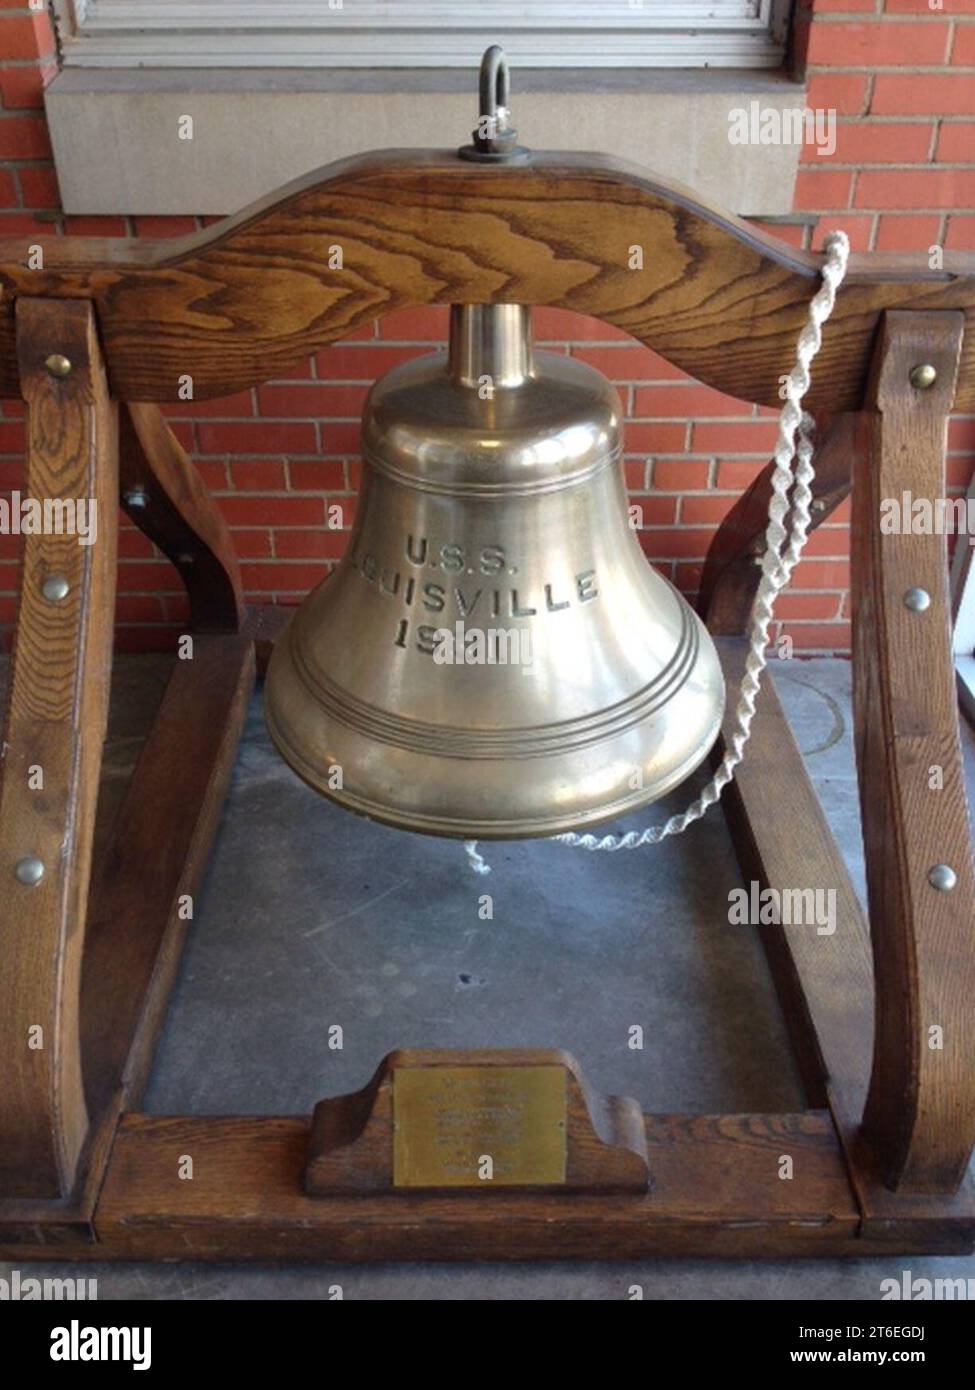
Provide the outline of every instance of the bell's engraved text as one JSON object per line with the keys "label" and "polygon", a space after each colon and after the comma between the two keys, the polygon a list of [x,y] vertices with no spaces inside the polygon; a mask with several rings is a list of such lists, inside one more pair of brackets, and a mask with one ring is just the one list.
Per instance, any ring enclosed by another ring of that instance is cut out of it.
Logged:
{"label": "bell's engraved text", "polygon": [[416,538],[409,534],[405,548],[407,560],[415,566],[427,565],[431,568],[441,568],[449,573],[475,572],[471,565],[476,566],[476,572],[488,576],[495,576],[504,572],[506,566],[505,553],[501,546],[483,546],[472,561],[466,558],[464,548],[454,543],[446,543],[439,546],[431,545],[425,537]]}
{"label": "bell's engraved text", "polygon": [[[489,619],[531,619],[590,602],[599,596],[595,571],[589,568],[574,575],[571,583],[523,583],[518,587],[494,587],[477,583],[478,576],[516,575],[518,567],[506,565],[506,554],[502,546],[485,546],[470,558],[462,546],[451,543],[433,544],[426,538],[409,535],[404,546],[407,560],[413,566],[439,569],[448,574],[461,574],[472,577],[456,583],[425,580],[379,562],[369,550],[351,555],[350,563],[360,576],[381,594],[400,601],[408,608],[417,607],[434,616]],[[414,644],[424,654],[433,655],[438,646],[435,634],[443,625],[420,624],[416,629]],[[393,641],[398,647],[407,648],[410,623],[407,617],[399,619]]]}

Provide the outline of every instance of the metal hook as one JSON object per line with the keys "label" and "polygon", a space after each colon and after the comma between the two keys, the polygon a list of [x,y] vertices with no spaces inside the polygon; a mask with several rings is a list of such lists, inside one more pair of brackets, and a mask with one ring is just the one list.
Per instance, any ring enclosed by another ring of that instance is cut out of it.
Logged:
{"label": "metal hook", "polygon": [[480,65],[479,86],[479,118],[477,127],[472,133],[472,144],[460,148],[458,154],[462,158],[476,162],[493,163],[525,163],[530,151],[517,145],[517,131],[510,125],[508,104],[510,87],[508,63],[503,49],[498,45],[492,45],[485,51]]}
{"label": "metal hook", "polygon": [[509,99],[510,83],[508,64],[503,49],[498,45],[492,45],[485,51],[481,62],[479,83],[480,101],[480,117],[496,120],[506,120]]}

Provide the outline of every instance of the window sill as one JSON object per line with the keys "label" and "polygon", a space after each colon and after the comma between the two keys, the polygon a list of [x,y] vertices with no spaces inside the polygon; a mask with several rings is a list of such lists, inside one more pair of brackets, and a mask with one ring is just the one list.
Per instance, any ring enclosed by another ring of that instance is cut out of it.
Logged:
{"label": "window sill", "polygon": [[[228,214],[317,166],[370,149],[407,146],[432,147],[466,143],[476,113],[475,79],[467,69],[308,70],[214,69],[167,71],[75,68],[61,72],[45,93],[63,207],[68,214]],[[600,150],[678,180],[739,215],[772,216],[790,212],[799,151],[797,146],[732,145],[728,140],[728,111],[754,100],[779,109],[803,104],[803,89],[780,74],[736,70],[518,69],[513,74],[513,112],[525,143],[536,149]],[[193,139],[179,139],[178,122],[187,115],[193,118]]]}

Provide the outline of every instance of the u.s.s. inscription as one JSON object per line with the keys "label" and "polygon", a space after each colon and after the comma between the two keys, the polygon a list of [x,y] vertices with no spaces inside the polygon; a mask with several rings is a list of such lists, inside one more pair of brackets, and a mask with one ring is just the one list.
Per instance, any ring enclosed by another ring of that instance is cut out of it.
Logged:
{"label": "u.s.s. inscription", "polygon": [[531,621],[599,598],[596,571],[588,567],[558,581],[544,576],[529,577],[502,546],[492,544],[471,548],[452,542],[408,535],[403,543],[401,564],[384,564],[365,546],[357,547],[350,562],[362,579],[400,606],[393,636],[394,645],[404,648],[412,645],[427,655],[435,654],[437,630],[456,621],[473,623]]}

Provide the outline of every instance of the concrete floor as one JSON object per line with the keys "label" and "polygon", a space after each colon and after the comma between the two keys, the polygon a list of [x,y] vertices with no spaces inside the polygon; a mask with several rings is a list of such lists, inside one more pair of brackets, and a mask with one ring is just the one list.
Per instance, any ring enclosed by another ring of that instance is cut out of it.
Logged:
{"label": "concrete floor", "polygon": [[[537,841],[486,846],[490,877],[472,875],[459,844],[396,832],[355,818],[315,796],[283,765],[268,743],[257,695],[251,707],[230,794],[143,1108],[157,1112],[304,1112],[320,1098],[361,1087],[383,1054],[397,1046],[563,1046],[576,1055],[595,1089],[629,1093],[651,1111],[789,1110],[804,1105],[762,953],[751,929],[727,924],[728,892],[740,882],[722,816],[715,812],[679,839],[628,854],[597,856]],[[915,1275],[975,1277],[974,1260],[914,1258],[847,1262],[401,1265],[292,1267],[104,1265],[90,1267],[102,1298],[324,1298],[337,1282],[349,1298],[434,1300],[622,1298],[634,1282],[655,1299],[877,1299],[881,1279],[909,1267]],[[864,889],[850,723],[850,667],[842,661],[814,660],[779,667],[775,681],[859,891]],[[121,663],[109,762],[111,791],[123,783],[140,735],[131,695],[147,685],[159,691],[164,673],[158,661],[141,657]],[[693,798],[687,784],[670,799],[623,824],[661,820]],[[975,740],[965,727],[970,795],[975,805]],[[326,1030],[336,1022],[345,1029],[344,1051],[329,1051]],[[644,1025],[644,1052],[626,1048],[627,1027]],[[493,898],[493,920],[480,920],[478,906],[484,892]]]}

